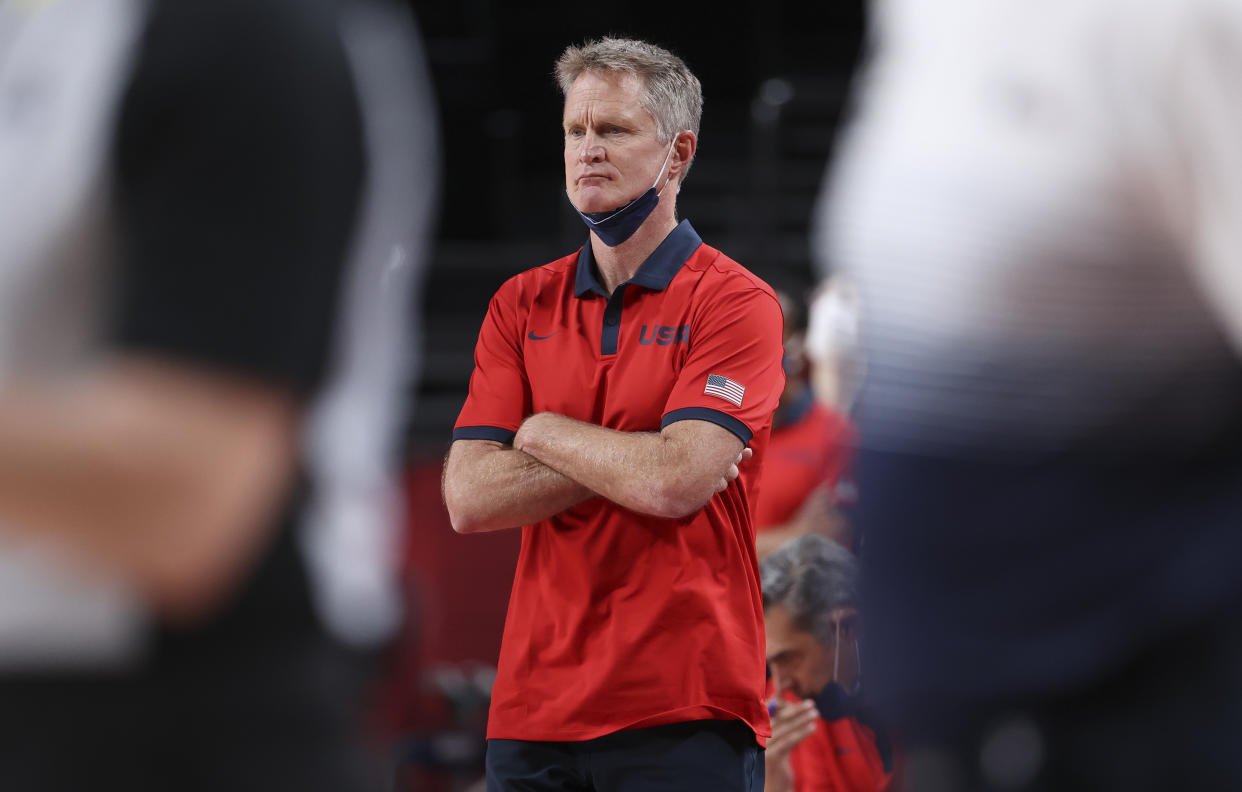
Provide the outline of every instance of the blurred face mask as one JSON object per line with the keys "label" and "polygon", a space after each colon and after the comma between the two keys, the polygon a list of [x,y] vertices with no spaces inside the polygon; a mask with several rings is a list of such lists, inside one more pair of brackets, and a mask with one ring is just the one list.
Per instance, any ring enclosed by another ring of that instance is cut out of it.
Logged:
{"label": "blurred face mask", "polygon": [[607,246],[614,247],[628,240],[656,208],[663,186],[658,192],[656,187],[664,173],[676,142],[674,138],[654,183],[648,190],[620,208],[613,211],[584,213],[573,206],[589,229],[595,233]]}
{"label": "blurred face mask", "polygon": [[787,376],[794,376],[800,374],[805,364],[805,355],[802,333],[794,333],[783,344],[782,368]]}
{"label": "blurred face mask", "polygon": [[[860,709],[861,693],[861,684],[856,684],[854,690],[849,691],[838,681],[840,641],[840,621],[835,626],[833,679],[813,698],[817,710],[826,722],[856,715]],[[859,669],[861,664],[857,640],[854,646]]]}

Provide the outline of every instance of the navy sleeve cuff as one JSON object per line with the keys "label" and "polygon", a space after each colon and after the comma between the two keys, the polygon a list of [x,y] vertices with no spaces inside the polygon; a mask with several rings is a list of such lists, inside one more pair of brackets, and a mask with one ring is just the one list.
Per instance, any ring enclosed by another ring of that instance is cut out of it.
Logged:
{"label": "navy sleeve cuff", "polygon": [[453,429],[452,440],[474,439],[489,440],[511,445],[516,435],[516,431],[490,426],[464,426]]}
{"label": "navy sleeve cuff", "polygon": [[673,423],[684,420],[701,420],[716,424],[730,431],[740,438],[745,446],[750,444],[753,434],[743,422],[734,417],[720,411],[708,408],[696,407],[691,407],[674,410],[664,415],[661,425],[662,429]]}

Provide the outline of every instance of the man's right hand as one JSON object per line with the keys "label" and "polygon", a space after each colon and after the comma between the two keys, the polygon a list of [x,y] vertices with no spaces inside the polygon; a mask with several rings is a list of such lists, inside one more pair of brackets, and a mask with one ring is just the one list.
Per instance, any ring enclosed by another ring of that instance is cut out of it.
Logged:
{"label": "man's right hand", "polygon": [[773,733],[767,744],[765,755],[765,792],[790,792],[794,789],[790,755],[792,749],[814,732],[819,714],[812,700],[793,702],[778,700],[771,719]]}

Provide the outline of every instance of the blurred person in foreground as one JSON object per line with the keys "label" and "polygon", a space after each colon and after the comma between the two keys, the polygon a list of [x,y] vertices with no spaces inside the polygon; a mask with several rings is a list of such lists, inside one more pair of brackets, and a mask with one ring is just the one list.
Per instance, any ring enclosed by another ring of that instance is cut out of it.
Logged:
{"label": "blurred person in foreground", "polygon": [[299,0],[64,0],[0,5],[0,501],[0,784],[7,790],[351,790],[367,788],[370,774],[355,712],[361,655],[395,627],[398,613],[386,569],[398,516],[388,478],[410,343],[409,312],[434,179],[430,103],[409,24],[381,3]]}
{"label": "blurred person in foreground", "polygon": [[786,381],[774,417],[768,452],[763,468],[759,499],[755,513],[757,553],[760,561],[783,544],[799,536],[816,532],[848,548],[852,546],[850,526],[837,507],[838,499],[852,500],[852,487],[847,473],[854,442],[854,429],[848,417],[819,399],[813,387],[812,365],[805,347],[807,324],[805,306],[792,289],[777,289],[784,317],[783,359]]}
{"label": "blurred person in foreground", "polygon": [[679,57],[645,42],[609,38],[566,49],[556,67],[565,102],[563,116],[565,189],[591,233],[580,251],[510,278],[493,298],[479,336],[469,396],[458,419],[444,474],[444,496],[455,530],[465,533],[523,526],[522,545],[508,612],[488,725],[487,769],[489,790],[750,790],[763,782],[762,745],[770,731],[763,699],[763,625],[752,510],[759,466],[782,385],[780,308],[772,289],[727,256],[703,243],[688,220],[676,221],[676,198],[697,149],[702,99],[700,84]]}
{"label": "blurred person in foreground", "polygon": [[889,736],[863,704],[860,642],[862,630],[857,562],[852,554],[838,544],[818,535],[804,535],[784,545],[761,562],[767,657],[774,697],[771,702],[773,735],[767,748],[765,792],[879,792],[890,787],[893,777],[893,755]]}
{"label": "blurred person in foreground", "polygon": [[877,49],[865,75],[859,109],[831,182],[820,244],[859,284],[868,379],[859,403],[858,526],[869,542],[863,557],[869,632],[869,689],[910,748],[912,789],[1117,790],[1242,789],[1242,523],[1242,202],[1242,3],[1210,0],[989,2],[889,1],[875,5]]}

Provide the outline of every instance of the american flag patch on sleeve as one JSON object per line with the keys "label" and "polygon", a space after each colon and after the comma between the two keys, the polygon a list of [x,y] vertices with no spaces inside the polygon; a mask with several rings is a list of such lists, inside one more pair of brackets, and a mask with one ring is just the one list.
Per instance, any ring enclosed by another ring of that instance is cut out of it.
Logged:
{"label": "american flag patch on sleeve", "polygon": [[745,387],[739,383],[729,378],[719,375],[713,374],[708,376],[704,394],[718,397],[741,407],[745,391]]}

